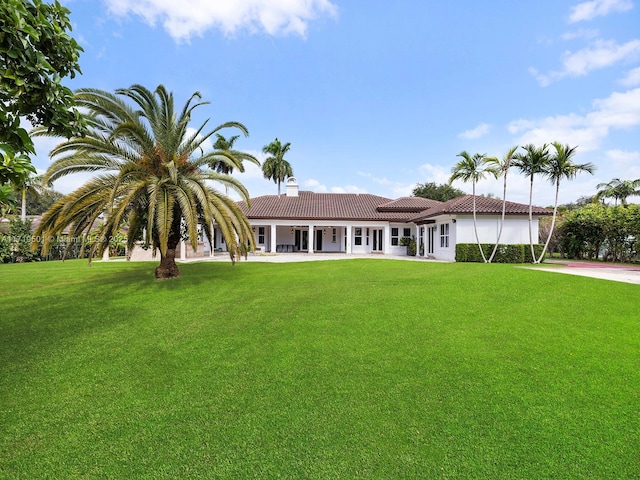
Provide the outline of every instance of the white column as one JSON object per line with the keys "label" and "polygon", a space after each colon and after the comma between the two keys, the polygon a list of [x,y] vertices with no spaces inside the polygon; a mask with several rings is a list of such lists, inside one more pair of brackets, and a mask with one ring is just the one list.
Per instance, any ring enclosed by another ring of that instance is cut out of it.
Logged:
{"label": "white column", "polygon": [[180,243],[180,250],[181,248],[180,255],[180,259],[182,260],[186,260],[186,244],[184,240],[181,240]]}
{"label": "white column", "polygon": [[213,221],[210,226],[211,230],[211,239],[210,252],[209,256],[214,258],[215,252],[215,229]]}
{"label": "white column", "polygon": [[314,247],[315,235],[314,228],[315,228],[313,224],[310,224],[308,228],[309,228],[309,240],[308,245],[309,243],[309,249],[308,253],[313,254],[314,252]]}
{"label": "white column", "polygon": [[384,234],[383,253],[385,254],[389,254],[390,252],[391,235],[390,234],[390,226],[385,224],[384,229]]}
{"label": "white column", "polygon": [[270,250],[271,254],[276,252],[277,238],[277,233],[276,225],[272,223],[270,230]]}
{"label": "white column", "polygon": [[352,235],[352,226],[347,224],[346,229],[346,253],[351,255],[352,251],[351,241]]}

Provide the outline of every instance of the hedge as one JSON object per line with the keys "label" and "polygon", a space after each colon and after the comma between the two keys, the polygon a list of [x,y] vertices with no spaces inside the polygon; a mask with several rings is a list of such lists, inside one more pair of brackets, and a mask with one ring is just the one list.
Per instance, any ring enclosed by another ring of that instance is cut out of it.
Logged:
{"label": "hedge", "polygon": [[[529,244],[510,244],[512,245],[499,244],[493,263],[533,263],[531,256],[531,249]],[[455,258],[456,262],[477,262],[482,263],[483,261],[480,251],[476,243],[463,243],[456,245],[456,253]],[[481,244],[485,257],[488,259],[494,247],[494,244]],[[534,253],[538,259],[545,245],[540,244],[534,244]]]}

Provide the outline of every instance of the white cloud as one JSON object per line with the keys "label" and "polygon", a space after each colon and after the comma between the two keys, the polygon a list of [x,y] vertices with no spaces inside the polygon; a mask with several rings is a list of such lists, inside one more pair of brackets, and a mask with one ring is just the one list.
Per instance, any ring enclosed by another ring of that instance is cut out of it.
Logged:
{"label": "white cloud", "polygon": [[627,73],[626,77],[621,80],[620,83],[628,87],[632,87],[640,85],[640,66],[631,70]]}
{"label": "white cloud", "polygon": [[468,139],[477,139],[482,137],[489,133],[492,127],[490,124],[485,123],[481,123],[476,127],[472,129],[464,131],[458,135],[458,137]]}
{"label": "white cloud", "polygon": [[367,191],[357,186],[352,185],[348,185],[344,187],[342,187],[336,186],[331,188],[331,192],[334,193],[367,193]]}
{"label": "white cloud", "polygon": [[572,23],[590,20],[598,16],[604,16],[614,12],[623,12],[631,10],[633,8],[633,4],[632,0],[593,0],[589,1],[583,2],[572,7],[569,22]]}
{"label": "white cloud", "polygon": [[448,183],[450,175],[450,171],[445,169],[439,165],[434,165],[428,163],[418,166],[420,178],[424,180],[418,183],[426,183],[433,182],[437,184],[444,184]]}
{"label": "white cloud", "polygon": [[582,39],[591,40],[597,38],[599,35],[599,31],[594,29],[581,29],[571,32],[567,32],[561,35],[561,39],[566,40]]}
{"label": "white cloud", "polygon": [[544,87],[558,80],[568,76],[583,76],[594,70],[605,68],[621,62],[632,61],[640,57],[640,40],[636,39],[620,45],[612,40],[597,40],[590,47],[574,52],[565,52],[562,57],[562,70],[558,71],[552,71],[546,74],[541,74],[534,68],[529,69],[530,73],[535,76],[539,84]]}
{"label": "white cloud", "polygon": [[635,164],[640,163],[640,151],[627,151],[616,149],[605,151],[606,158],[616,167],[623,168]]}
{"label": "white cloud", "polygon": [[303,182],[303,186],[306,187],[312,191],[319,193],[324,193],[328,192],[326,185],[322,184],[318,181],[314,179],[310,179]]}
{"label": "white cloud", "polygon": [[373,174],[365,172],[358,171],[357,174],[359,176],[364,177],[369,179],[375,183],[386,186],[391,185],[394,183],[388,179],[384,177],[375,177]]}
{"label": "white cloud", "polygon": [[572,114],[549,117],[538,120],[519,119],[511,122],[508,126],[508,130],[511,134],[519,135],[518,144],[525,144],[532,143],[538,145],[555,141],[579,146],[580,151],[584,152],[597,149],[603,140],[609,133],[610,129],[626,129],[640,126],[640,87],[623,93],[615,92],[605,99],[597,99],[592,102],[593,110],[585,115]]}
{"label": "white cloud", "polygon": [[338,8],[328,0],[231,0],[223,1],[201,0],[103,0],[112,14],[119,16],[133,14],[143,18],[145,22],[151,25],[161,22],[166,31],[177,41],[189,40],[192,35],[201,35],[209,29],[218,29],[226,35],[232,35],[240,30],[246,30],[252,32],[263,31],[271,35],[280,35],[295,34],[305,37],[308,23],[324,15],[335,16]]}

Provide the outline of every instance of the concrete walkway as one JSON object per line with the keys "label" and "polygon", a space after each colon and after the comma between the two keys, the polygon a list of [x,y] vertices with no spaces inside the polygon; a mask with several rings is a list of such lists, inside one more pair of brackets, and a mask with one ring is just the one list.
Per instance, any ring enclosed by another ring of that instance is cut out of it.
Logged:
{"label": "concrete walkway", "polygon": [[[315,261],[338,260],[345,260],[363,258],[383,259],[428,262],[438,262],[440,261],[405,255],[362,254],[326,253],[266,253],[264,254],[248,254],[246,261],[244,257],[239,262],[259,262],[278,263],[301,262]],[[230,262],[229,255],[223,252],[219,252],[213,257],[206,257],[192,258],[184,260],[176,260],[177,263],[206,262],[217,261]]]}

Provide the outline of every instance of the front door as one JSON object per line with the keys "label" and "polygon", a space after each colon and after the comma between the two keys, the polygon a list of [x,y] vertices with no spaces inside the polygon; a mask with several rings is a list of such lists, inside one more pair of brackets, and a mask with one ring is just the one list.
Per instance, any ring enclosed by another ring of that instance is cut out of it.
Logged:
{"label": "front door", "polygon": [[427,253],[429,254],[433,254],[434,252],[435,238],[436,227],[428,227],[427,232]]}
{"label": "front door", "polygon": [[377,252],[382,252],[383,248],[383,229],[372,229],[373,236],[373,240],[372,251]]}
{"label": "front door", "polygon": [[322,251],[322,247],[323,231],[321,230],[316,230],[315,233],[316,238],[315,247],[315,251]]}

